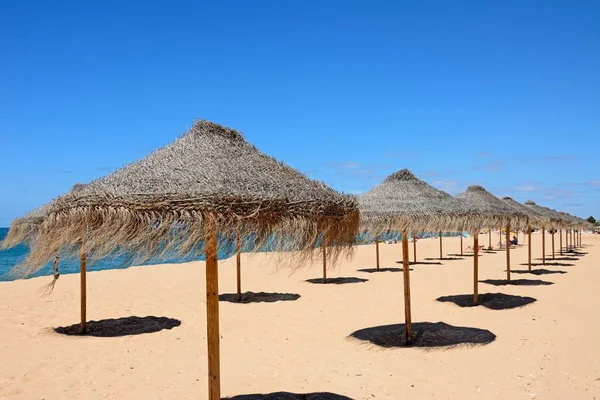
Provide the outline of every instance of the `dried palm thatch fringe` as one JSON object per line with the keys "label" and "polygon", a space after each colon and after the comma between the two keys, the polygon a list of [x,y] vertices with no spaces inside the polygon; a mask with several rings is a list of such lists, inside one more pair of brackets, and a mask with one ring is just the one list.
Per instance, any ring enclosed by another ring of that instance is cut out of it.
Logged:
{"label": "dried palm thatch fringe", "polygon": [[507,205],[501,200],[485,190],[481,185],[468,186],[466,191],[455,197],[465,202],[474,209],[478,211],[479,218],[469,227],[464,228],[474,234],[479,232],[482,227],[497,228],[503,228],[510,224],[512,227],[525,227],[528,219],[527,215]]}
{"label": "dried palm thatch fringe", "polygon": [[33,273],[51,259],[57,250],[69,257],[78,256],[78,240],[85,238],[88,261],[120,253],[128,254],[136,263],[166,255],[190,255],[203,253],[203,241],[209,229],[216,229],[223,245],[233,242],[238,228],[242,242],[253,240],[257,246],[267,243],[275,250],[293,250],[299,262],[315,255],[313,250],[319,242],[331,246],[327,254],[332,258],[351,253],[359,225],[357,201],[354,197],[340,194],[321,182],[311,180],[299,172],[264,154],[248,143],[239,132],[208,121],[197,121],[187,133],[169,145],[104,177],[91,182],[78,191],[69,193],[53,201],[37,236],[32,241],[30,255],[19,271],[25,275]]}
{"label": "dried palm thatch fringe", "polygon": [[466,204],[416,178],[409,169],[404,169],[390,175],[380,184],[358,198],[361,215],[361,232],[368,232],[375,235],[401,231],[405,229],[412,231],[453,231],[470,224],[472,219],[477,217],[476,213]]}
{"label": "dried palm thatch fringe", "polygon": [[539,227],[543,226],[547,226],[550,221],[549,218],[537,212],[533,209],[526,206],[516,201],[510,197],[503,197],[502,200],[504,203],[513,209],[522,213],[527,217],[526,226],[517,228]]}
{"label": "dried palm thatch fringe", "polygon": [[[46,204],[13,221],[6,236],[3,241],[0,242],[0,248],[3,249],[10,248],[20,244],[30,244],[38,233],[42,223],[46,217],[50,208],[50,204]],[[71,192],[76,192],[85,186],[83,184],[77,183],[72,187]]]}

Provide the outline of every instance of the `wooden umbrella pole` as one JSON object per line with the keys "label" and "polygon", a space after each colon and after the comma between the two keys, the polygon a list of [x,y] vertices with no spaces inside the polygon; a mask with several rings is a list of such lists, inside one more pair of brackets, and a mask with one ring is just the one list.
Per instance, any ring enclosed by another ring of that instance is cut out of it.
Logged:
{"label": "wooden umbrella pole", "polygon": [[240,235],[239,228],[236,233],[236,263],[237,285],[237,292],[236,297],[237,301],[241,301],[242,296],[241,293],[241,250]]}
{"label": "wooden umbrella pole", "polygon": [[323,259],[323,281],[325,282],[327,278],[326,266],[327,266],[326,260],[327,254],[325,253],[327,253],[325,244],[323,243],[321,247],[322,251]]}
{"label": "wooden umbrella pole", "polygon": [[570,242],[569,247],[570,251],[574,249],[573,246],[573,230],[570,229],[569,232]]}
{"label": "wooden umbrella pole", "polygon": [[86,262],[86,252],[84,238],[80,242],[80,319],[80,333],[82,334],[86,333],[87,328],[86,327],[87,316],[86,309],[87,302],[86,295],[87,295],[86,282],[87,269]]}
{"label": "wooden umbrella pole", "polygon": [[207,220],[206,227],[205,247],[206,255],[206,294],[207,316],[207,336],[208,358],[208,400],[220,400],[221,396],[220,385],[220,341],[219,326],[218,273],[217,238],[216,223]]}
{"label": "wooden umbrella pole", "polygon": [[460,232],[460,255],[463,256],[463,234],[464,233]]}
{"label": "wooden umbrella pole", "polygon": [[510,229],[510,225],[506,225],[506,257],[507,279],[509,282],[511,278],[510,275]]}
{"label": "wooden umbrella pole", "polygon": [[542,227],[542,264],[545,265],[545,227]]}
{"label": "wooden umbrella pole", "polygon": [[492,238],[491,229],[488,229],[488,240],[489,238],[488,249],[490,249],[491,251],[492,247],[492,243],[491,236]]}
{"label": "wooden umbrella pole", "polygon": [[528,226],[528,268],[530,272],[531,270],[531,257],[532,253],[531,238],[531,228],[532,227]]}
{"label": "wooden umbrella pole", "polygon": [[560,255],[563,255],[563,248],[562,233],[562,229],[560,229],[559,232],[559,249]]}
{"label": "wooden umbrella pole", "polygon": [[409,258],[408,251],[409,247],[408,242],[408,236],[407,231],[405,228],[402,233],[403,262],[404,293],[405,319],[405,339],[406,345],[412,345],[412,329],[411,314],[410,293],[410,289]]}
{"label": "wooden umbrella pole", "polygon": [[417,261],[417,247],[416,236],[414,232],[413,235],[413,262],[416,263]]}
{"label": "wooden umbrella pole", "polygon": [[474,236],[474,243],[473,247],[474,253],[474,284],[473,301],[473,305],[478,305],[478,254],[479,250],[478,245],[478,238],[479,234],[477,232]]}
{"label": "wooden umbrella pole", "polygon": [[376,268],[378,269],[380,268],[379,253],[379,235],[377,235],[375,240],[376,254]]}
{"label": "wooden umbrella pole", "polygon": [[439,234],[439,238],[440,254],[440,261],[443,257],[442,240],[442,233],[440,230]]}
{"label": "wooden umbrella pole", "polygon": [[555,234],[553,226],[551,231],[552,247],[552,259],[555,259]]}

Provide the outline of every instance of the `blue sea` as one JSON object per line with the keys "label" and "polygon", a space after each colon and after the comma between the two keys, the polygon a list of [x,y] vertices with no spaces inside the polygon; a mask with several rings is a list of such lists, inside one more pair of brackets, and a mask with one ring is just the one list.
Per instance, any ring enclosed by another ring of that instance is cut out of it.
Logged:
{"label": "blue sea", "polygon": [[[20,245],[13,248],[5,250],[0,250],[0,281],[10,281],[17,278],[9,273],[16,265],[23,261],[27,254],[28,250],[27,246]],[[132,265],[126,257],[115,257],[100,260],[95,262],[89,263],[87,267],[88,271],[96,271],[112,269],[123,269]],[[143,264],[145,265],[164,263],[179,263],[205,259],[201,255],[194,257],[174,257],[149,260]],[[75,273],[79,273],[79,260],[60,259],[59,270],[61,274]],[[232,244],[228,246],[220,246],[219,259],[227,259],[235,254],[235,250]],[[50,263],[30,277],[53,275],[52,265]],[[389,234],[380,237],[380,241],[393,240],[401,240],[401,234]],[[8,228],[0,228],[0,241],[2,241],[8,232]],[[373,241],[373,238],[361,237],[359,241],[365,243]],[[421,233],[417,235],[422,238],[432,236],[432,233]],[[448,233],[443,236],[454,236],[459,235],[458,233]],[[259,251],[270,251],[267,247]]]}

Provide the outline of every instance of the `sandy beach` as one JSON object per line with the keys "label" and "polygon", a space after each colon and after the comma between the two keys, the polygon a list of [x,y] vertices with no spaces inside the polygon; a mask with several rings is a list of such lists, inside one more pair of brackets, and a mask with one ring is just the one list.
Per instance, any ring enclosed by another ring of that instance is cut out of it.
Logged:
{"label": "sandy beach", "polygon": [[[535,301],[522,307],[500,310],[483,307],[461,307],[453,303],[436,301],[438,297],[473,293],[473,258],[453,255],[460,252],[459,238],[444,238],[444,253],[455,260],[424,260],[439,256],[438,239],[424,239],[418,242],[418,260],[427,262],[412,266],[411,277],[413,323],[444,323],[456,327],[477,328],[493,340],[489,344],[428,348],[386,348],[352,337],[351,333],[368,328],[404,322],[401,271],[369,273],[357,270],[375,267],[375,245],[357,246],[353,259],[344,261],[328,272],[329,277],[355,277],[369,281],[335,285],[310,284],[304,280],[321,277],[320,262],[294,271],[280,265],[272,254],[242,254],[243,291],[297,294],[297,300],[243,304],[220,302],[222,391],[225,397],[256,393],[287,392],[297,393],[328,392],[356,399],[491,399],[600,399],[600,235],[584,235],[580,254],[550,258],[539,274],[513,273],[512,280],[524,280],[521,285],[498,286],[491,283],[480,283],[480,292],[532,297]],[[52,295],[40,297],[40,289],[52,279],[48,277],[0,283],[0,399],[205,399],[207,374],[204,262],[151,266],[88,273],[88,320],[93,321],[140,316],[133,334],[113,337],[67,336],[53,330],[79,322],[79,274],[61,276]],[[483,253],[480,259],[480,280],[505,280],[505,252]],[[235,257],[220,262],[220,293],[235,292]],[[399,244],[380,244],[381,268],[400,268],[401,248]],[[519,247],[511,252],[512,270],[526,270],[527,246],[521,233]],[[541,234],[534,234],[532,251],[535,263],[541,255]],[[551,239],[546,235],[546,254],[551,255]],[[487,235],[482,235],[480,243],[488,245]],[[473,242],[470,238],[464,240],[465,247]],[[497,232],[491,242],[498,243]]]}

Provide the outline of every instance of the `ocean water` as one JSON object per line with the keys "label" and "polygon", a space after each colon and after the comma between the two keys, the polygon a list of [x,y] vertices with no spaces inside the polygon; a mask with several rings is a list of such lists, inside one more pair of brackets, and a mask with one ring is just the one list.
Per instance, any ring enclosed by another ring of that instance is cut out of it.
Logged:
{"label": "ocean water", "polygon": [[[15,266],[24,260],[28,252],[28,247],[24,245],[20,245],[13,248],[5,250],[0,250],[0,281],[9,281],[17,279],[11,272]],[[88,263],[87,267],[88,271],[96,271],[112,269],[123,269],[132,265],[129,259],[123,256],[118,257],[108,258]],[[146,265],[164,263],[179,263],[200,260],[204,260],[203,253],[198,255],[186,257],[167,257],[159,259],[153,259],[141,264]],[[59,270],[61,274],[78,273],[80,268],[78,259],[60,259]],[[233,244],[219,245],[219,260],[226,259],[236,254]],[[49,263],[30,277],[43,276],[49,276],[53,274],[52,265],[53,264]],[[398,233],[390,233],[385,235],[380,235],[380,241],[395,240],[401,240],[401,235]],[[374,237],[362,236],[358,238],[359,243],[368,243],[374,241]],[[2,241],[8,232],[8,228],[0,228],[0,241]],[[435,235],[431,233],[417,233],[420,238],[426,238]],[[271,251],[268,245],[267,246],[257,250],[266,252]],[[444,236],[456,236],[460,233],[444,233]],[[242,248],[242,252],[254,250],[251,248]],[[138,262],[133,264],[140,265]]]}

